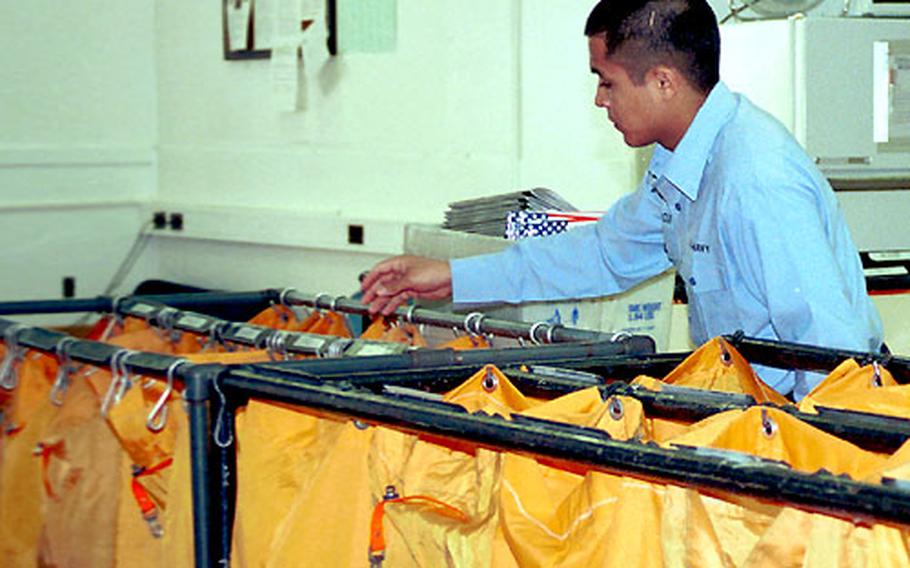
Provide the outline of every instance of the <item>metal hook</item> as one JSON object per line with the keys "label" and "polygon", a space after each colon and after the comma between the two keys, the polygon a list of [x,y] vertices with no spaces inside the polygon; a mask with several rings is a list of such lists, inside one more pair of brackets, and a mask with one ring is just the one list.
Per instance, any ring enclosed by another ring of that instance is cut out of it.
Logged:
{"label": "metal hook", "polygon": [[111,315],[119,315],[120,303],[126,298],[123,296],[118,296],[120,295],[112,297],[111,303]]}
{"label": "metal hook", "polygon": [[[212,382],[213,387],[219,397],[220,404],[213,434],[214,443],[220,448],[224,449],[230,447],[233,443],[234,439],[232,430],[225,424],[225,415],[227,403],[226,398],[218,382],[218,376]],[[223,439],[225,430],[227,433],[227,439]]]}
{"label": "metal hook", "polygon": [[565,327],[560,324],[556,324],[549,326],[546,332],[545,337],[547,344],[553,344],[554,342],[553,334],[556,329],[560,327]]}
{"label": "metal hook", "polygon": [[167,403],[173,390],[175,371],[182,365],[187,362],[185,359],[179,359],[171,364],[168,368],[166,373],[167,383],[164,391],[155,404],[147,418],[146,425],[150,431],[157,433],[163,430],[167,424],[168,410]]}
{"label": "metal hook", "polygon": [[56,345],[54,351],[57,358],[58,368],[55,380],[49,394],[50,402],[56,406],[62,406],[66,392],[67,392],[70,384],[72,371],[69,353],[69,347],[78,341],[72,337],[64,337]]}
{"label": "metal hook", "polygon": [[610,339],[610,342],[614,343],[626,340],[632,337],[631,333],[627,331],[620,331],[613,334]]}
{"label": "metal hook", "polygon": [[265,340],[266,349],[271,361],[277,361],[276,357],[280,357],[283,360],[289,360],[289,355],[287,349],[287,340],[291,337],[287,334],[277,330],[274,332],[269,334]]}
{"label": "metal hook", "polygon": [[276,330],[258,326],[250,326],[256,330],[256,335],[250,339],[253,343],[253,347],[257,350],[269,350],[269,343],[271,336]]}
{"label": "metal hook", "polygon": [[227,345],[224,335],[227,329],[232,323],[228,321],[219,321],[210,328],[209,335],[209,346],[212,346],[216,343],[224,347],[230,351],[233,350],[232,346]]}
{"label": "metal hook", "polygon": [[138,353],[135,351],[127,351],[120,357],[119,364],[120,384],[115,396],[114,403],[119,403],[125,394],[133,384],[132,378],[127,367],[127,362],[130,357]]}
{"label": "metal hook", "polygon": [[276,352],[280,354],[283,360],[289,360],[289,354],[287,348],[287,344],[290,337],[289,335],[285,333],[280,332],[274,335],[274,343],[276,348]]}
{"label": "metal hook", "polygon": [[335,338],[329,342],[327,346],[323,346],[323,348],[317,352],[317,357],[322,358],[338,358],[343,356],[345,351],[351,344],[352,340],[345,338]]}
{"label": "metal hook", "polygon": [[292,292],[297,292],[296,288],[291,287],[287,287],[282,290],[279,294],[279,303],[283,306],[290,308],[290,306],[287,301],[287,295]]}
{"label": "metal hook", "polygon": [[[153,313],[146,313],[141,316],[146,324],[154,333],[157,337],[165,341],[166,339],[163,332],[161,328],[161,320]],[[152,322],[154,317],[155,323]]]}
{"label": "metal hook", "polygon": [[117,362],[122,353],[126,351],[125,349],[116,351],[111,357],[109,365],[110,364],[111,379],[100,406],[100,413],[102,417],[107,418],[110,409],[113,404],[113,400],[119,379],[119,375],[117,369]]}
{"label": "metal hook", "polygon": [[471,312],[465,316],[463,327],[467,333],[477,336],[482,335],[482,331],[480,328],[482,322],[486,315],[480,312]]}
{"label": "metal hook", "polygon": [[110,318],[98,341],[106,342],[111,336],[118,324],[122,324],[123,318],[119,311],[120,309],[120,304],[125,298],[122,296],[114,296],[111,301]]}
{"label": "metal hook", "polygon": [[314,304],[314,308],[318,311],[320,310],[319,302],[321,297],[326,296],[328,296],[331,300],[332,296],[332,295],[328,293],[319,293],[314,297],[313,304]]}
{"label": "metal hook", "polygon": [[537,332],[540,327],[546,326],[550,325],[546,322],[542,321],[538,321],[531,325],[529,332],[529,338],[534,345],[541,345],[542,342],[537,338]]}
{"label": "metal hook", "polygon": [[109,386],[102,401],[100,412],[102,417],[107,418],[110,410],[114,404],[118,403],[129,387],[129,375],[126,366],[126,361],[129,357],[137,352],[126,349],[121,349],[113,354],[110,361],[111,377],[111,381]]}
{"label": "metal hook", "polygon": [[155,319],[161,326],[169,341],[173,344],[177,343],[180,339],[182,331],[175,329],[176,321],[180,314],[180,311],[174,308],[168,307],[164,307],[156,314]]}
{"label": "metal hook", "polygon": [[282,290],[279,295],[279,302],[291,311],[296,322],[303,321],[308,314],[308,308],[303,303],[298,300],[298,303],[290,303],[287,297],[289,293],[297,293],[297,288],[289,287]]}
{"label": "metal hook", "polygon": [[872,361],[873,371],[873,376],[870,384],[874,387],[879,387],[883,386],[883,382],[882,378],[881,367],[878,361]]}
{"label": "metal hook", "polygon": [[18,364],[24,356],[24,351],[19,347],[18,340],[18,334],[30,327],[21,324],[15,323],[7,328],[4,333],[4,341],[6,345],[6,352],[0,367],[0,388],[7,390],[14,390],[18,385],[19,379],[18,375],[15,371]]}

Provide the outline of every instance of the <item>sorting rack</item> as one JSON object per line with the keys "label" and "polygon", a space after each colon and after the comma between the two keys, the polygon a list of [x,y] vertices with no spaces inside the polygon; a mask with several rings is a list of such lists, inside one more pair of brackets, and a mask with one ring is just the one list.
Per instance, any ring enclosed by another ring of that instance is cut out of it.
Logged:
{"label": "sorting rack", "polygon": [[[180,364],[181,358],[142,352],[128,359],[127,366],[132,373],[163,377],[170,373],[183,384],[190,425],[196,566],[229,564],[235,484],[234,445],[213,442],[214,431],[233,431],[234,411],[251,397],[294,405],[416,433],[431,434],[494,449],[578,463],[599,470],[713,491],[728,491],[836,515],[910,525],[910,486],[901,480],[886,480],[881,484],[864,483],[825,473],[805,474],[769,460],[711,449],[678,447],[669,449],[647,444],[614,440],[600,430],[515,415],[510,420],[484,414],[470,414],[460,407],[429,399],[422,393],[447,391],[490,363],[499,365],[521,389],[545,398],[596,385],[605,401],[616,396],[630,396],[642,402],[649,416],[694,419],[725,410],[752,406],[757,403],[748,396],[672,387],[654,393],[622,382],[640,374],[663,376],[689,354],[655,354],[648,338],[623,336],[608,342],[530,346],[520,349],[494,349],[459,352],[448,350],[420,350],[369,357],[328,358],[237,366]],[[727,339],[751,362],[774,367],[829,371],[846,358],[885,365],[900,383],[910,382],[910,359],[752,339],[737,335]],[[846,411],[823,410],[814,416],[783,407],[798,418],[869,449],[892,451],[910,436],[910,421]],[[120,348],[90,341],[74,340],[65,334],[0,320],[0,333],[20,346],[56,354],[67,337],[66,353],[72,360],[107,367]],[[125,315],[137,306],[154,306],[158,311],[148,318],[154,325],[162,308],[144,299],[124,299],[110,306]],[[340,300],[326,306],[313,296],[311,307],[365,309]],[[162,318],[179,330],[186,313]],[[295,304],[293,292],[280,299]],[[562,329],[549,333],[551,338],[561,337]],[[250,346],[264,340],[249,337]]]}
{"label": "sorting rack", "polygon": [[[207,315],[192,313],[177,317],[168,310],[204,309],[221,306],[260,306],[264,308],[269,305],[302,306],[364,316],[370,315],[368,306],[344,296],[334,297],[328,294],[302,294],[291,288],[246,292],[216,292],[120,297],[102,296],[86,299],[20,301],[16,302],[0,302],[0,315],[97,312],[136,316],[180,330],[207,333],[221,320]],[[537,344],[608,341],[614,335],[544,322],[529,323],[489,318],[484,313],[475,311],[464,315],[427,309],[414,306],[396,308],[393,316],[402,322],[447,328],[476,335],[491,335],[516,339]],[[249,325],[232,321],[234,330],[242,330]],[[168,309],[161,313],[165,305]]]}

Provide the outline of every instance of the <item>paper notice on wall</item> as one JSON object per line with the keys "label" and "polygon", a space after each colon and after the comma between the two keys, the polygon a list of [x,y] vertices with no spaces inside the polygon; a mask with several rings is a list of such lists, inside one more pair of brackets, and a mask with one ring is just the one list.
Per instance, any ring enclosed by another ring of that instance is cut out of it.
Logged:
{"label": "paper notice on wall", "polygon": [[891,75],[891,98],[890,131],[892,138],[897,139],[905,144],[910,141],[910,41],[893,42],[892,46],[890,71]]}
{"label": "paper notice on wall", "polygon": [[877,41],[873,43],[873,142],[878,143],[888,143],[890,135],[889,131],[890,99],[891,81],[890,76],[889,47],[888,42]]}
{"label": "paper notice on wall", "polygon": [[302,40],[301,23],[301,0],[278,0],[274,3],[273,14],[271,68],[272,97],[274,108],[280,112],[293,112],[297,110],[298,98],[300,89],[299,54]]}
{"label": "paper notice on wall", "polygon": [[229,51],[235,51],[246,50],[248,46],[248,35],[250,12],[251,5],[250,0],[228,0],[227,5],[228,43]]}
{"label": "paper notice on wall", "polygon": [[300,85],[300,79],[298,65],[298,46],[285,46],[276,46],[272,48],[270,64],[270,76],[273,108],[279,112],[296,112],[297,104]]}

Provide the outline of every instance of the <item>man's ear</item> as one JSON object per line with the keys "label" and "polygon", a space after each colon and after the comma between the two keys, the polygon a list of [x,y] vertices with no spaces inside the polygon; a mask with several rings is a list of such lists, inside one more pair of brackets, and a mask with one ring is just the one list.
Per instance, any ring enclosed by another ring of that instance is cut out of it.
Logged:
{"label": "man's ear", "polygon": [[663,65],[658,65],[648,71],[649,78],[652,84],[661,98],[668,99],[672,98],[680,88],[682,78],[676,69]]}

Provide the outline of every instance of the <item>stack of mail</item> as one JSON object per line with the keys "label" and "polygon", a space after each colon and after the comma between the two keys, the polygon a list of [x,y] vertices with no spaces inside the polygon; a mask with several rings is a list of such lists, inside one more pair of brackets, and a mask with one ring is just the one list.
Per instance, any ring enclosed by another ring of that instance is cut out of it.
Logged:
{"label": "stack of mail", "polygon": [[512,192],[493,196],[450,203],[445,215],[444,228],[453,230],[499,237],[503,236],[507,215],[513,211],[571,211],[577,209],[552,190],[541,188],[535,188],[530,190]]}

